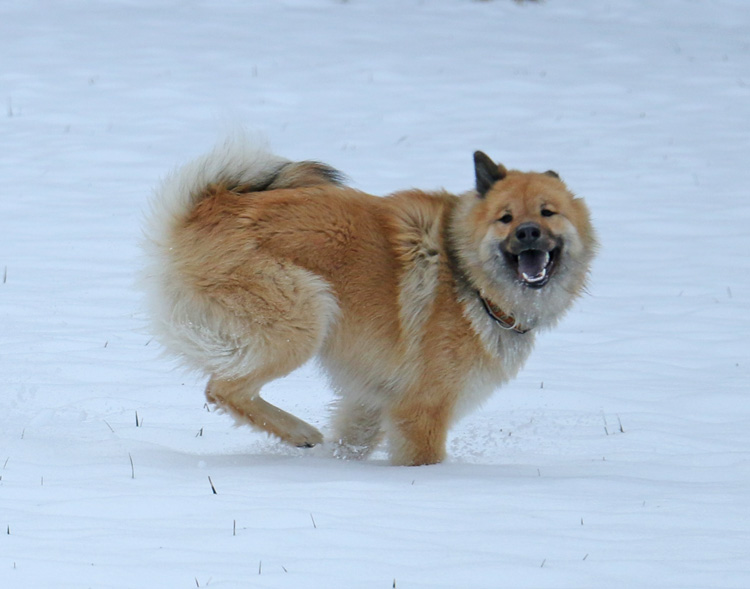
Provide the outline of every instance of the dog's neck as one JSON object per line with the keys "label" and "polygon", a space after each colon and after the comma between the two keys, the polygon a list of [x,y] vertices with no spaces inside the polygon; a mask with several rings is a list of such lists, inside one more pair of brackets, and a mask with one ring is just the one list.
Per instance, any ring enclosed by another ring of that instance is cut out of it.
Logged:
{"label": "dog's neck", "polygon": [[525,334],[532,328],[527,328],[521,325],[513,316],[506,313],[489,299],[483,295],[481,291],[477,291],[477,295],[480,299],[487,314],[501,327],[505,329],[514,331],[520,334]]}

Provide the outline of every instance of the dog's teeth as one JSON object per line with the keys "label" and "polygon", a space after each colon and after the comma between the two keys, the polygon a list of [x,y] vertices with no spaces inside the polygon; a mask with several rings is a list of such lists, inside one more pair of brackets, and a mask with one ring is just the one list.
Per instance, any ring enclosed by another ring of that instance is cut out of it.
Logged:
{"label": "dog's teeth", "polygon": [[532,283],[537,282],[543,280],[546,276],[547,272],[546,268],[544,269],[543,269],[539,275],[535,276],[530,276],[524,272],[522,275],[525,281]]}

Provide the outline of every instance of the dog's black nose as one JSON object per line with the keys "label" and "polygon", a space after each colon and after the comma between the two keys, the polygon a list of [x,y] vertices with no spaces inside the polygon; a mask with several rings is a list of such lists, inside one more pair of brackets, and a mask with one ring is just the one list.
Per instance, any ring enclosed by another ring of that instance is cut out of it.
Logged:
{"label": "dog's black nose", "polygon": [[537,224],[532,222],[528,222],[522,224],[517,227],[515,234],[516,239],[523,245],[532,245],[541,237],[542,233],[541,227]]}

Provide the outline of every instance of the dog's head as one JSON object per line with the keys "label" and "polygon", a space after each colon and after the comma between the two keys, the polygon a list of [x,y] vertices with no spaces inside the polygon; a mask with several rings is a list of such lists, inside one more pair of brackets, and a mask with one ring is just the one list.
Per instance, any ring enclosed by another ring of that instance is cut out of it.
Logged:
{"label": "dog's head", "polygon": [[465,196],[462,208],[458,215],[459,253],[468,260],[472,276],[481,288],[492,291],[516,313],[533,323],[548,322],[556,318],[584,288],[586,275],[595,249],[595,239],[587,208],[582,200],[573,196],[556,172],[532,173],[509,171],[503,166],[494,162],[481,151],[474,153],[476,181],[476,191]]}

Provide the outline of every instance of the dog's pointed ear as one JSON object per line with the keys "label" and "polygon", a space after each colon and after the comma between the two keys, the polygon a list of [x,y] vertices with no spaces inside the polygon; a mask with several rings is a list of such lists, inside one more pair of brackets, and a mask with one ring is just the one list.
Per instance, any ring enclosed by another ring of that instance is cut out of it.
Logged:
{"label": "dog's pointed ear", "polygon": [[555,171],[553,170],[549,170],[543,173],[546,175],[552,177],[556,179],[561,179],[559,174]]}
{"label": "dog's pointed ear", "polygon": [[484,197],[491,187],[498,181],[503,179],[507,175],[507,171],[503,165],[494,163],[491,158],[481,151],[475,151],[474,156],[476,183],[476,189],[480,197]]}

